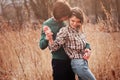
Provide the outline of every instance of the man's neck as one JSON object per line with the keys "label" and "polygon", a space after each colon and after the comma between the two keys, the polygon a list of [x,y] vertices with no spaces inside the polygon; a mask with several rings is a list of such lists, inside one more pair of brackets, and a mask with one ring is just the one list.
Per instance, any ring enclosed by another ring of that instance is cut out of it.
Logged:
{"label": "man's neck", "polygon": [[55,19],[53,20],[59,23],[64,21],[62,21],[58,20],[53,17],[51,18]]}

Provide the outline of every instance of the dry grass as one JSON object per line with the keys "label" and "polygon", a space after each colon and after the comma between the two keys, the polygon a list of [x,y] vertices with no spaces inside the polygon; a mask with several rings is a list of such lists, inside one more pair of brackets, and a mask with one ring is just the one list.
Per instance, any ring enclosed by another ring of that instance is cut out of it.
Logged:
{"label": "dry grass", "polygon": [[51,57],[48,50],[42,51],[40,50],[39,46],[40,30],[36,30],[29,29],[27,28],[26,30],[16,31],[2,31],[0,34],[0,74],[0,80],[45,80],[52,79],[51,74],[51,67],[50,60],[51,62]]}
{"label": "dry grass", "polygon": [[[28,28],[23,29],[25,30],[17,31],[12,31],[12,29],[8,29],[6,30],[2,29],[0,33],[0,80],[52,80],[51,60],[51,54],[49,54],[49,50],[47,49],[42,51],[39,47],[40,29],[35,30]],[[98,80],[120,80],[120,62],[119,64],[120,57],[119,59],[120,53],[119,55],[120,49],[120,42],[119,44],[120,39],[119,34],[120,36],[120,32],[110,33],[101,32],[98,25],[95,25],[87,24],[85,30],[85,32],[87,36],[87,38],[91,45],[92,49],[92,53],[91,57],[89,61],[89,65],[92,71],[95,75],[97,79]]]}
{"label": "dry grass", "polygon": [[99,25],[94,25],[88,24],[87,26],[86,24],[85,32],[89,42],[90,42],[92,49],[92,53],[91,57],[89,61],[89,65],[91,69],[95,75],[97,79],[98,80],[120,80],[120,62],[119,64],[120,57],[119,59],[120,53],[119,55],[120,49],[120,36],[119,38],[120,32],[109,33],[103,32],[99,29]]}

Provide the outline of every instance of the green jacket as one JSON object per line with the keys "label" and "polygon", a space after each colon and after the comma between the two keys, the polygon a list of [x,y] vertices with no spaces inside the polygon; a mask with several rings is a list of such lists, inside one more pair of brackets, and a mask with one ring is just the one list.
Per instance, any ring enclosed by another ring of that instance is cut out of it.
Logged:
{"label": "green jacket", "polygon": [[[41,36],[40,40],[39,45],[42,50],[48,47],[48,41],[44,38],[46,37],[44,32],[43,31],[43,26],[45,26],[45,25],[49,27],[53,33],[53,39],[55,40],[57,33],[58,31],[59,33],[60,28],[67,26],[62,22],[58,22],[53,19],[54,18],[50,18],[44,22],[42,26]],[[56,51],[52,52],[52,58],[55,59],[65,60],[69,60],[69,58],[67,54],[65,52],[62,46],[61,48]],[[86,48],[90,48],[89,44],[87,42],[86,47]]]}
{"label": "green jacket", "polygon": [[[62,22],[58,22],[53,19],[54,18],[50,18],[44,22],[42,26],[43,29],[43,25],[44,27],[46,24],[49,28],[50,26],[50,28],[53,33],[53,39],[57,38],[56,37],[57,32],[59,32],[60,28],[64,27],[66,25]],[[52,52],[52,58],[54,59],[67,60],[69,59],[68,55],[66,54],[62,46],[61,48],[54,52]],[[41,33],[41,38],[39,44],[40,48],[43,49],[47,48],[48,46],[48,41],[44,38],[46,37],[44,32],[43,31],[42,29]]]}

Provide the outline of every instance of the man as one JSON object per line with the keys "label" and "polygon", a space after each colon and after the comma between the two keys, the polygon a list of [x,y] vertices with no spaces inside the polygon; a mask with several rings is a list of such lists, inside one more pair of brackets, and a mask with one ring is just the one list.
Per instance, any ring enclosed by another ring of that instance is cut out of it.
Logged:
{"label": "man", "polygon": [[[75,80],[75,76],[71,68],[71,64],[70,66],[71,61],[65,52],[62,46],[61,48],[56,51],[50,53],[52,53],[52,62],[53,76],[53,80]],[[50,28],[53,34],[51,35],[53,35],[53,39],[55,39],[57,34],[60,29],[61,28],[65,26],[66,26],[64,22],[63,21],[67,20],[71,14],[71,10],[69,6],[66,2],[58,1],[53,5],[53,17],[50,18],[44,22],[42,27],[47,26]],[[42,29],[41,36],[41,37],[39,45],[41,49],[44,49],[48,47],[48,39],[47,41],[46,36],[43,30]]]}

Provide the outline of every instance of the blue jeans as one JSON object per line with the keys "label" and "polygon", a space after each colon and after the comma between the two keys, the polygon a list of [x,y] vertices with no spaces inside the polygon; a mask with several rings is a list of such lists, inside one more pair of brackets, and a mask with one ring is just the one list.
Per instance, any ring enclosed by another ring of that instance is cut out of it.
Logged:
{"label": "blue jeans", "polygon": [[88,67],[88,64],[86,60],[82,59],[72,59],[71,61],[71,65],[74,73],[78,75],[79,80],[96,80],[94,76]]}

